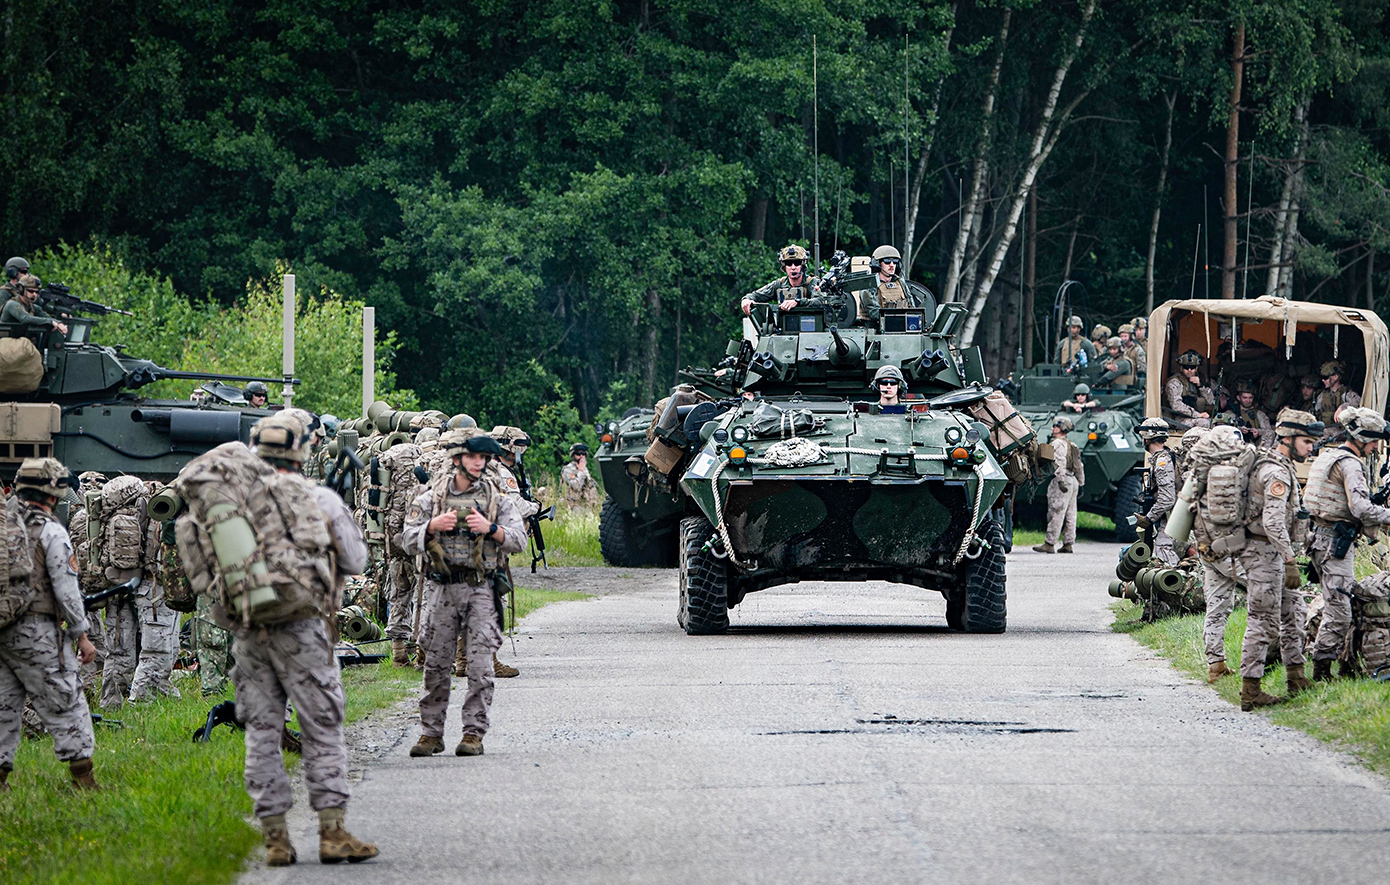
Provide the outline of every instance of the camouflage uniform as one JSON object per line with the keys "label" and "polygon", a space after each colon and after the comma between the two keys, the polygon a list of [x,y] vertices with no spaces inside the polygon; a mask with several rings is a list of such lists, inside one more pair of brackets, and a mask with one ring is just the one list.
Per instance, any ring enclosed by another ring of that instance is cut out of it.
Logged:
{"label": "camouflage uniform", "polygon": [[560,474],[565,501],[572,506],[578,506],[592,504],[597,500],[597,484],[592,475],[586,470],[581,470],[576,462],[570,462],[563,467]]}
{"label": "camouflage uniform", "polygon": [[1293,542],[1296,514],[1301,505],[1293,461],[1277,450],[1262,450],[1254,464],[1247,505],[1250,516],[1247,528],[1248,538],[1239,558],[1248,578],[1247,592],[1248,620],[1242,647],[1241,677],[1262,678],[1269,646],[1278,641],[1284,665],[1304,665],[1300,593],[1285,587],[1285,563],[1294,556]]}
{"label": "camouflage uniform", "polygon": [[1183,397],[1196,397],[1203,400],[1214,409],[1216,400],[1210,387],[1191,383],[1180,375],[1173,375],[1166,382],[1164,388],[1164,408],[1167,418],[1181,429],[1210,426],[1210,418],[1200,418],[1199,411],[1183,401]]}
{"label": "camouflage uniform", "polygon": [[1059,340],[1059,353],[1058,362],[1064,366],[1068,365],[1078,353],[1085,352],[1088,365],[1096,360],[1097,354],[1094,344],[1088,339],[1079,335],[1074,338],[1069,335]]}
{"label": "camouflage uniform", "polygon": [[31,538],[36,537],[33,580],[38,583],[38,592],[27,612],[0,633],[0,770],[11,771],[22,732],[23,712],[27,698],[53,738],[55,752],[59,760],[70,762],[90,759],[94,750],[94,737],[89,707],[81,689],[78,660],[71,642],[89,631],[81,596],[70,537],[58,522],[39,508],[13,501],[11,514],[23,513]]}
{"label": "camouflage uniform", "polygon": [[1362,398],[1359,393],[1350,389],[1344,384],[1340,384],[1334,389],[1325,389],[1318,395],[1312,412],[1331,430],[1337,426],[1335,416],[1338,409],[1345,405],[1358,408],[1362,406]]}
{"label": "camouflage uniform", "polygon": [[1075,543],[1076,534],[1077,496],[1083,478],[1071,472],[1071,450],[1076,447],[1064,437],[1051,440],[1054,456],[1054,475],[1047,488],[1048,518],[1046,533],[1046,545],[1056,547],[1059,541],[1065,548]]}
{"label": "camouflage uniform", "polygon": [[[270,626],[247,626],[229,619],[220,605],[214,606],[214,616],[233,632],[235,664],[232,670],[238,718],[246,724],[245,786],[252,799],[257,818],[284,814],[292,805],[291,786],[284,767],[281,745],[287,702],[293,702],[303,734],[302,761],[312,809],[345,808],[349,797],[347,753],[342,731],[345,699],[333,646],[322,615]],[[339,497],[325,486],[310,486],[310,492],[331,532],[339,575],[359,573],[366,563],[366,549],[353,517]]]}
{"label": "camouflage uniform", "polygon": [[215,621],[213,610],[213,603],[206,594],[198,594],[196,601],[192,632],[194,651],[198,661],[198,671],[202,694],[207,697],[225,692],[229,672],[232,666],[232,635]]}
{"label": "camouflage uniform", "polygon": [[436,535],[443,549],[449,573],[442,582],[431,575],[426,580],[426,615],[420,642],[425,650],[424,691],[419,702],[423,736],[442,738],[450,694],[453,655],[462,632],[466,646],[468,687],[461,714],[464,735],[481,737],[486,733],[494,683],[492,656],[501,644],[502,634],[494,601],[491,573],[506,563],[506,555],[524,548],[526,529],[514,503],[483,475],[465,492],[457,492],[450,472],[434,478],[429,489],[414,500],[402,534],[402,546],[409,552],[423,555],[430,540],[429,523],[435,516],[449,511],[476,508],[484,515],[496,511],[492,521],[505,532],[500,545],[490,537],[482,541],[482,575],[474,573],[473,545],[461,523],[456,532]]}
{"label": "camouflage uniform", "polygon": [[1175,566],[1180,558],[1174,547],[1174,541],[1166,532],[1166,521],[1177,501],[1175,456],[1166,446],[1151,454],[1149,469],[1146,476],[1146,492],[1153,497],[1154,502],[1145,515],[1154,528],[1154,558],[1169,566]]}
{"label": "camouflage uniform", "polygon": [[1359,454],[1344,445],[1333,448],[1324,448],[1310,468],[1306,494],[1306,502],[1314,521],[1309,547],[1314,564],[1321,578],[1324,608],[1313,656],[1315,663],[1338,659],[1352,622],[1352,593],[1355,582],[1354,565],[1355,543],[1342,559],[1333,558],[1333,526],[1339,522],[1351,524],[1359,530],[1390,524],[1390,509],[1372,504],[1364,465]]}
{"label": "camouflage uniform", "polygon": [[140,636],[139,656],[129,693],[130,701],[142,701],[158,696],[180,697],[178,690],[172,686],[171,676],[178,652],[178,613],[165,604],[163,572],[163,565],[160,559],[160,523],[151,520],[148,527],[144,552],[145,575],[135,594],[135,605],[138,617]]}
{"label": "camouflage uniform", "polygon": [[412,471],[423,455],[420,447],[413,444],[395,445],[379,457],[380,464],[390,470],[390,485],[385,491],[387,498],[383,519],[385,528],[388,584],[388,621],[385,634],[388,639],[400,641],[411,639],[417,579],[416,557],[402,549],[400,536],[408,509],[414,498],[419,485]]}

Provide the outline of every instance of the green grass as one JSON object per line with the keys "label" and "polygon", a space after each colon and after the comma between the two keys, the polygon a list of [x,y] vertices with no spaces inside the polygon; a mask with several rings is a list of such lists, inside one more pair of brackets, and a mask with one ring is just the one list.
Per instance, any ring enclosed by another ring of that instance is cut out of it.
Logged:
{"label": "green grass", "polygon": [[[554,566],[602,566],[603,561],[599,545],[599,506],[569,508],[562,499],[556,503],[556,520],[542,520],[541,525],[546,544],[547,564]],[[513,555],[511,561],[514,574],[523,569],[529,572],[531,561],[531,554],[529,549]]]}
{"label": "green grass", "polygon": [[[1112,519],[1080,510],[1077,515],[1077,533],[1080,540],[1114,541],[1114,524]],[[1045,539],[1045,527],[1040,527],[1031,521],[1016,521],[1013,539],[1014,547],[1028,547],[1044,543]]]}
{"label": "green grass", "polygon": [[[251,803],[242,785],[244,746],[241,733],[219,726],[209,744],[192,744],[190,734],[220,698],[202,699],[195,679],[176,680],[185,697],[126,707],[113,715],[124,723],[124,728],[96,727],[95,775],[105,789],[97,794],[78,794],[68,786],[67,766],[54,758],[51,738],[21,741],[9,793],[0,793],[0,880],[6,883],[73,882],[95,885],[137,882],[226,883],[236,877],[248,853],[260,842],[259,830],[250,822]],[[343,669],[349,724],[371,711],[391,706],[411,694],[421,682],[417,671],[381,664]],[[551,602],[585,598],[582,594],[517,587],[516,612],[518,619]],[[382,644],[363,647],[366,652],[390,647]]]}
{"label": "green grass", "polygon": [[[1262,711],[1275,724],[1296,728],[1345,751],[1351,752],[1377,773],[1390,776],[1390,684],[1361,679],[1320,684],[1285,704]],[[1195,615],[1166,619],[1150,624],[1139,623],[1140,606],[1127,602],[1115,603],[1115,631],[1128,633],[1169,660],[1179,671],[1204,680],[1207,670],[1202,639],[1203,616]],[[1247,612],[1242,608],[1233,612],[1228,622],[1225,640],[1228,666],[1238,670]],[[1266,668],[1263,686],[1270,694],[1282,695],[1286,691],[1283,665]],[[1219,680],[1213,690],[1230,703],[1239,705],[1240,677],[1229,676]]]}

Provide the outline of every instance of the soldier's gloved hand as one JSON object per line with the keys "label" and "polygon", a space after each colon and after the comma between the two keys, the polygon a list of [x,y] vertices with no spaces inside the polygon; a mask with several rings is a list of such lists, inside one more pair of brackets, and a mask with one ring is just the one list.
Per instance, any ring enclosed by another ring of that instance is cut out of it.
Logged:
{"label": "soldier's gloved hand", "polygon": [[1302,586],[1303,582],[1301,573],[1295,560],[1287,560],[1284,565],[1285,572],[1284,581],[1284,585],[1286,589],[1296,589]]}
{"label": "soldier's gloved hand", "polygon": [[1146,529],[1151,527],[1152,523],[1146,515],[1141,513],[1136,515],[1135,523],[1136,527]]}

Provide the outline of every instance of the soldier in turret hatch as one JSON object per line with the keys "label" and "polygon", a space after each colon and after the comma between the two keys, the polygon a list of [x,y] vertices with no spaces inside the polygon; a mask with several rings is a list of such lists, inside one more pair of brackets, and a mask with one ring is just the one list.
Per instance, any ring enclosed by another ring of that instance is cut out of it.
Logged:
{"label": "soldier in turret hatch", "polygon": [[745,295],[741,303],[742,313],[749,315],[753,304],[777,303],[780,310],[786,311],[796,307],[799,302],[810,297],[813,289],[819,282],[818,278],[806,276],[806,268],[808,257],[807,251],[801,246],[793,244],[780,250],[778,257],[785,275]]}
{"label": "soldier in turret hatch", "polygon": [[879,368],[874,377],[873,384],[879,395],[879,402],[870,408],[870,414],[906,414],[906,408],[901,399],[901,394],[907,390],[907,383],[899,368],[892,365],[886,365]]}
{"label": "soldier in turret hatch", "polygon": [[263,382],[257,381],[249,382],[244,390],[244,395],[248,405],[252,408],[266,408],[268,401],[268,388]]}
{"label": "soldier in turret hatch", "polygon": [[36,303],[40,286],[38,278],[29,274],[24,274],[19,277],[15,296],[5,303],[0,312],[0,324],[13,324],[40,329],[56,330],[63,334],[67,333],[68,329],[67,325],[51,317]]}
{"label": "soldier in turret hatch", "polygon": [[26,259],[17,256],[9,259],[4,266],[5,283],[0,288],[0,306],[17,296],[20,288],[20,277],[29,273],[30,267]]}

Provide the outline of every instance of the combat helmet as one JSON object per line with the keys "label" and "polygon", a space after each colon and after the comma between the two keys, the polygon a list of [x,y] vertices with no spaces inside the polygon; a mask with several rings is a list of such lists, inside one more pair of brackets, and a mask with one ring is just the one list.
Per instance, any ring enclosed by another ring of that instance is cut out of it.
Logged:
{"label": "combat helmet", "polygon": [[338,417],[331,414],[323,414],[320,419],[325,436],[330,439],[335,438],[341,421]]}
{"label": "combat helmet", "polygon": [[1070,418],[1066,416],[1060,415],[1054,419],[1052,426],[1055,428],[1060,428],[1065,432],[1071,432],[1074,428],[1074,424]]}
{"label": "combat helmet", "polygon": [[434,451],[439,448],[440,444],[441,434],[440,429],[436,427],[425,427],[417,432],[415,438],[415,443],[420,446],[422,452],[427,452]]}
{"label": "combat helmet", "polygon": [[804,263],[808,260],[808,254],[806,249],[799,245],[795,244],[790,244],[778,252],[778,260],[779,264],[783,264],[789,261],[800,261]]}
{"label": "combat helmet", "polygon": [[1149,417],[1135,427],[1135,433],[1147,442],[1156,439],[1167,439],[1170,434],[1170,428],[1167,422],[1159,417]]}
{"label": "combat helmet", "polygon": [[1120,325],[1117,330],[1117,334],[1121,334],[1128,333],[1133,334],[1135,329],[1134,323],[1125,323]]}
{"label": "combat helmet", "polygon": [[488,435],[493,439],[506,451],[514,455],[520,455],[532,444],[529,436],[519,428],[505,425],[496,425]]}
{"label": "combat helmet", "polygon": [[64,465],[54,457],[25,459],[15,475],[15,491],[22,497],[33,499],[48,496],[61,499],[74,484],[74,479]]}
{"label": "combat helmet", "polygon": [[1097,324],[1093,329],[1091,337],[1093,340],[1106,339],[1111,337],[1112,331],[1109,326],[1102,324]]}
{"label": "combat helmet", "polygon": [[1084,329],[1084,323],[1079,315],[1074,315],[1069,318],[1067,325],[1069,330],[1072,327],[1078,327]]}
{"label": "combat helmet", "polygon": [[569,450],[569,455],[572,457],[577,454],[582,454],[587,456],[590,452],[589,447],[583,443],[574,443]]}
{"label": "combat helmet", "polygon": [[1073,391],[1073,395],[1085,395],[1089,396],[1091,393],[1091,389],[1089,385],[1083,382],[1075,385]]}
{"label": "combat helmet", "polygon": [[1201,367],[1204,361],[1201,355],[1195,349],[1189,349],[1179,356],[1176,361],[1178,366],[1185,368],[1197,368]]}
{"label": "combat helmet", "polygon": [[271,461],[288,461],[302,464],[305,459],[311,431],[297,415],[281,412],[262,419],[251,428],[251,448],[258,456]]}
{"label": "combat helmet", "polygon": [[261,395],[269,397],[269,390],[265,383],[260,381],[250,381],[243,390],[245,396],[248,400],[252,395]]}
{"label": "combat helmet", "polygon": [[1281,438],[1292,438],[1302,436],[1310,437],[1316,439],[1321,437],[1326,429],[1323,422],[1319,421],[1311,413],[1287,407],[1280,411],[1277,417],[1275,427],[1276,435]]}
{"label": "combat helmet", "polygon": [[890,364],[881,367],[876,371],[871,385],[876,388],[881,380],[894,380],[898,382],[900,391],[907,391],[909,388],[906,380],[898,367]]}
{"label": "combat helmet", "polygon": [[1351,438],[1358,441],[1377,439],[1381,440],[1390,439],[1390,433],[1386,432],[1386,422],[1383,416],[1371,409],[1360,407],[1343,407],[1338,414],[1338,421]]}
{"label": "combat helmet", "polygon": [[1112,348],[1119,349],[1123,347],[1123,344],[1121,340],[1118,336],[1112,336],[1107,339],[1106,344],[1107,348]]}
{"label": "combat helmet", "polygon": [[1345,374],[1345,363],[1339,360],[1330,360],[1325,362],[1321,365],[1319,374],[1323,380],[1335,375],[1341,376]]}
{"label": "combat helmet", "polygon": [[449,418],[445,424],[443,429],[450,430],[477,428],[477,422],[470,416],[465,413],[459,413]]}
{"label": "combat helmet", "polygon": [[80,492],[94,491],[100,489],[107,483],[108,479],[106,475],[100,472],[93,470],[89,470],[84,472],[78,476],[78,487]]}
{"label": "combat helmet", "polygon": [[896,248],[890,245],[882,245],[874,250],[871,257],[870,265],[870,269],[876,273],[880,271],[882,261],[887,260],[896,260],[900,269],[902,264],[901,253]]}
{"label": "combat helmet", "polygon": [[4,266],[5,276],[7,280],[14,280],[19,278],[23,274],[27,274],[30,270],[29,262],[23,257],[17,256],[9,259]]}
{"label": "combat helmet", "polygon": [[489,435],[478,432],[475,428],[449,430],[440,437],[440,446],[453,457],[466,453],[481,454],[491,457],[503,455],[503,450],[496,440]]}

